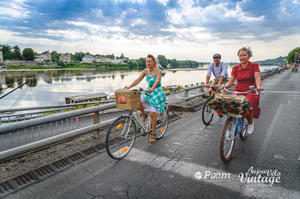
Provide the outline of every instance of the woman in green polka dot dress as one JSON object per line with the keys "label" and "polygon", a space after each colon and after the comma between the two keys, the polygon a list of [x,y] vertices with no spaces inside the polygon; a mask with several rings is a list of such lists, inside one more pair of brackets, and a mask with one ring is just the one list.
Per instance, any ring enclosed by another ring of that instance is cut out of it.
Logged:
{"label": "woman in green polka dot dress", "polygon": [[148,95],[142,94],[141,97],[141,105],[140,110],[142,114],[144,120],[147,116],[145,111],[144,108],[148,109],[150,111],[150,115],[152,126],[152,133],[150,139],[148,143],[150,144],[154,142],[155,140],[156,134],[155,130],[156,128],[157,118],[157,114],[161,112],[165,112],[164,105],[166,101],[166,96],[161,87],[161,77],[162,71],[159,69],[158,64],[155,59],[154,56],[149,54],[146,58],[146,69],[144,69],[142,73],[130,86],[126,86],[125,88],[129,89],[135,86],[140,83],[145,76],[146,76],[146,80],[148,84],[148,88],[147,89]]}

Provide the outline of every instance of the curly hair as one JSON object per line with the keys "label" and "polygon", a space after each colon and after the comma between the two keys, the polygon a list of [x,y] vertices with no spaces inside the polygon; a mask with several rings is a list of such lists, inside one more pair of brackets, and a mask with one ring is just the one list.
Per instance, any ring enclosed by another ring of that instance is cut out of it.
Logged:
{"label": "curly hair", "polygon": [[250,47],[243,47],[239,49],[237,53],[238,57],[240,55],[238,54],[242,51],[246,51],[249,56],[252,57],[253,55],[252,51]]}

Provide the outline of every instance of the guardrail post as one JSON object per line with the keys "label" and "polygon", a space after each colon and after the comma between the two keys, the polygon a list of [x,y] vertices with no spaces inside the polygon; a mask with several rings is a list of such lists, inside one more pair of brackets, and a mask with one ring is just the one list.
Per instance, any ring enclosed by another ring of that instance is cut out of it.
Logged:
{"label": "guardrail post", "polygon": [[[94,112],[94,124],[96,124],[100,122],[99,116],[99,112],[97,111],[98,112]],[[100,138],[100,134],[99,130],[95,130],[93,134],[93,138],[98,139]]]}
{"label": "guardrail post", "polygon": [[199,93],[202,93],[203,92],[202,88],[203,90],[204,84],[202,81],[200,84],[201,87],[199,89]]}
{"label": "guardrail post", "polygon": [[189,89],[185,88],[184,93],[184,98],[188,97],[188,90]]}

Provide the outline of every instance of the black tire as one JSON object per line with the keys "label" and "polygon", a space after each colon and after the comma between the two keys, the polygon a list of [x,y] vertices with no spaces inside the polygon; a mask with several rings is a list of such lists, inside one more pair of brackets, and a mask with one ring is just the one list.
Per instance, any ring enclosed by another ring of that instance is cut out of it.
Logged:
{"label": "black tire", "polygon": [[[128,116],[121,116],[115,120],[110,127],[107,133],[105,144],[106,146],[106,150],[108,154],[111,158],[119,160],[122,159],[129,153],[133,146],[136,138],[136,125],[133,119],[130,122],[130,117]],[[124,136],[127,134],[126,139]],[[129,131],[129,133],[125,133]]]}
{"label": "black tire", "polygon": [[208,103],[212,98],[213,100],[213,96],[210,96],[206,101],[203,107],[202,112],[202,120],[204,124],[204,125],[208,126],[211,122],[213,118],[214,115],[210,106]]}
{"label": "black tire", "polygon": [[243,128],[241,132],[239,132],[239,137],[240,135],[241,140],[245,140],[247,135],[248,127],[248,122],[247,118],[244,117],[240,119],[244,120],[243,121]]}
{"label": "black tire", "polygon": [[[235,138],[231,138],[232,133],[231,130],[233,130],[232,122],[232,118],[228,118],[225,123],[222,133],[220,147],[220,155],[221,159],[225,162],[229,162],[232,156],[233,151],[235,146],[236,139]],[[226,135],[227,130],[230,130],[227,132],[230,132],[229,135],[230,136]],[[236,135],[236,132],[233,134]]]}
{"label": "black tire", "polygon": [[169,112],[167,109],[166,112],[162,113],[160,113],[162,117],[160,118],[158,117],[156,129],[156,138],[157,140],[162,138],[165,134],[167,130],[169,122]]}

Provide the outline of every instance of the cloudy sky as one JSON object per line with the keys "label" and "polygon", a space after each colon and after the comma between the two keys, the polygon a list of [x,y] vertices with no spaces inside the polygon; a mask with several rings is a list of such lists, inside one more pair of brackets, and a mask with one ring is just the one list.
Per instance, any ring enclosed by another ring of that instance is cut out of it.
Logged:
{"label": "cloudy sky", "polygon": [[0,0],[0,44],[18,45],[22,48],[31,47],[37,52],[57,50],[59,52],[75,52],[80,51],[93,53],[118,55],[122,53],[131,58],[145,57],[149,53],[156,55],[163,54],[169,59],[175,58],[180,60],[189,59],[200,61],[210,61],[212,55],[216,52],[221,53],[224,61],[237,61],[236,51],[244,45],[251,46],[254,52],[253,60],[261,60],[286,55],[292,49],[300,45],[300,0]]}

